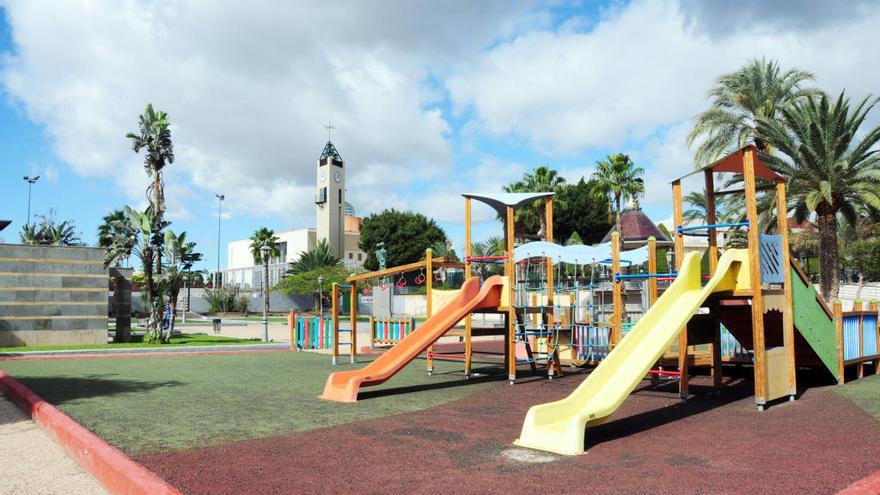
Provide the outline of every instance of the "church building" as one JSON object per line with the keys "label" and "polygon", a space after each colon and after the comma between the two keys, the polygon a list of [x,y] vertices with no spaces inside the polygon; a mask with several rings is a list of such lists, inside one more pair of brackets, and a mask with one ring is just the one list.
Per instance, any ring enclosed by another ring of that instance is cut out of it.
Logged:
{"label": "church building", "polygon": [[[314,199],[316,214],[316,227],[295,229],[274,233],[279,240],[278,245],[280,256],[271,260],[269,265],[270,285],[274,285],[280,281],[289,263],[297,260],[302,253],[314,248],[320,240],[326,240],[333,252],[342,259],[348,269],[362,267],[367,255],[358,248],[362,219],[356,216],[354,209],[345,199],[345,162],[329,138],[317,162],[316,173],[316,193]],[[229,242],[227,246],[227,268],[222,270],[224,283],[235,285],[243,289],[261,289],[263,267],[255,265],[250,249],[251,239],[242,239]]]}

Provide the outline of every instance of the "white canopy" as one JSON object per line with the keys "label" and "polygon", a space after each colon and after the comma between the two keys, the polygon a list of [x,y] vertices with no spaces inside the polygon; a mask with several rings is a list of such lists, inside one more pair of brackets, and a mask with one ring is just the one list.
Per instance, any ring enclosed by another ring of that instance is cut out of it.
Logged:
{"label": "white canopy", "polygon": [[[524,244],[516,248],[514,254],[515,262],[533,258],[549,258],[557,263],[582,264],[611,263],[611,243],[605,243],[593,246],[579,245],[565,246],[543,241]],[[648,260],[647,245],[634,250],[622,252],[620,256],[622,264],[641,264]]]}

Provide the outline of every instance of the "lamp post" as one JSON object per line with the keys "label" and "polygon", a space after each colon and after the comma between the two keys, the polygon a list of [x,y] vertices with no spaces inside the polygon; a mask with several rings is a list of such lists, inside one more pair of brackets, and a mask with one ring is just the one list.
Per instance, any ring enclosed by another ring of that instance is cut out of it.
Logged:
{"label": "lamp post", "polygon": [[221,221],[222,203],[225,198],[225,195],[219,193],[215,193],[215,195],[218,199],[218,219],[217,242],[217,266],[215,274],[214,289],[216,290],[220,282],[220,264],[221,242]]}
{"label": "lamp post", "polygon": [[27,215],[27,220],[26,225],[30,226],[31,214],[31,192],[32,186],[41,176],[24,176],[23,179],[28,182],[28,192]]}
{"label": "lamp post", "polygon": [[667,264],[667,270],[670,274],[674,271],[673,266],[673,255],[672,248],[667,248],[665,255]]}
{"label": "lamp post", "polygon": [[263,339],[262,337],[263,342],[269,342],[268,333],[268,321],[269,299],[268,274],[269,256],[271,249],[267,244],[263,244],[260,249],[264,270],[263,297]]}
{"label": "lamp post", "polygon": [[324,280],[323,276],[319,276],[318,278],[319,288],[319,313],[322,318],[323,316],[323,294],[322,290],[323,280]]}

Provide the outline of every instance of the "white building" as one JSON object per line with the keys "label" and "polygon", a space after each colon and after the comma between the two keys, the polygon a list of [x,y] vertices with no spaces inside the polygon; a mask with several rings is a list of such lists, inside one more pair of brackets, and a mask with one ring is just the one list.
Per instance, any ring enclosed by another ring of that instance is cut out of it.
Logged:
{"label": "white building", "polygon": [[[328,140],[317,163],[317,188],[315,200],[316,210],[316,228],[303,228],[274,233],[279,240],[278,248],[281,255],[269,261],[269,285],[275,285],[280,281],[290,262],[296,261],[302,253],[314,248],[320,240],[326,239],[334,253],[341,258],[347,268],[357,268],[363,265],[367,255],[358,247],[362,220],[354,215],[354,210],[345,200],[345,171],[344,162],[332,143]],[[242,239],[229,242],[227,246],[227,268],[223,271],[224,284],[232,284],[245,289],[261,289],[263,279],[263,266],[256,266],[250,249],[251,239]]]}

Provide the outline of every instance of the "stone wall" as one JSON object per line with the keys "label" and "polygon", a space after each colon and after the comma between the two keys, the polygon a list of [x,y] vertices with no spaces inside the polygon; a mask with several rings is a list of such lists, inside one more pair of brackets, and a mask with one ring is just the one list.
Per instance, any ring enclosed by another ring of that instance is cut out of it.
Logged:
{"label": "stone wall", "polygon": [[103,266],[105,250],[99,248],[36,246],[0,244],[0,346],[78,344],[107,343],[107,309],[109,270]]}

